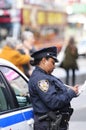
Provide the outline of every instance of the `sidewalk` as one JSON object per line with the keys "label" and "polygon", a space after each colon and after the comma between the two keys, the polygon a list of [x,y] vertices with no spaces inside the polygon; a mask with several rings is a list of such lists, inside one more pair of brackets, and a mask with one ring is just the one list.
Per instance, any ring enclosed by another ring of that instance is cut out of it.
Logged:
{"label": "sidewalk", "polygon": [[[86,67],[80,67],[79,70],[76,70],[76,84],[83,84],[86,79]],[[64,69],[57,67],[56,68],[53,72],[53,75],[60,79],[65,83],[65,81],[66,73]],[[70,85],[71,83],[71,70],[70,72]]]}

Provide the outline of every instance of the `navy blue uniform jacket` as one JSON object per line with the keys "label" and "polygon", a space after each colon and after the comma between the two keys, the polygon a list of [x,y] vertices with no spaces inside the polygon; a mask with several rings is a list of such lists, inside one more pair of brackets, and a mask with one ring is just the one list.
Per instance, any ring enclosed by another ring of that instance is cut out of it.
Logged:
{"label": "navy blue uniform jacket", "polygon": [[75,92],[71,89],[67,88],[63,83],[63,82],[54,76],[52,75],[47,74],[45,71],[38,67],[36,67],[33,72],[29,80],[29,90],[30,94],[33,107],[35,113],[46,113],[52,110],[52,111],[57,110],[59,110],[66,107],[70,104],[71,99],[76,96]]}

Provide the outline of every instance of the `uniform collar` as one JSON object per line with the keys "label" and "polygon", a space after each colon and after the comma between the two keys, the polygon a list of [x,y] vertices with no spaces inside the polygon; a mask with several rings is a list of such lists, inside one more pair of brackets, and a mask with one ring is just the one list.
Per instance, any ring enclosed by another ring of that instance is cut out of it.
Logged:
{"label": "uniform collar", "polygon": [[38,66],[36,66],[36,70],[39,70],[44,73],[47,74],[46,71],[45,71],[41,68]]}

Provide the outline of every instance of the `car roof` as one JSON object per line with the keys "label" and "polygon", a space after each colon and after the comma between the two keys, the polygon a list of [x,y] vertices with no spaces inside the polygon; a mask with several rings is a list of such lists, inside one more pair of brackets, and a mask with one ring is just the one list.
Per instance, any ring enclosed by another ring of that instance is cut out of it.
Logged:
{"label": "car roof", "polygon": [[1,65],[5,66],[10,67],[17,71],[18,72],[28,81],[29,80],[24,73],[17,68],[14,64],[9,61],[2,58],[0,58],[0,65],[3,66]]}

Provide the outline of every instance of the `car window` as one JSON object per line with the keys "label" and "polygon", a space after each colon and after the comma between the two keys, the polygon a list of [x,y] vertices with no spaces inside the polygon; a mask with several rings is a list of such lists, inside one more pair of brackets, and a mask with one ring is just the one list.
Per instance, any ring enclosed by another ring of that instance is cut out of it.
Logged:
{"label": "car window", "polygon": [[10,100],[8,98],[7,91],[3,83],[0,82],[0,112],[1,112],[11,109],[11,108],[10,104],[8,100]]}
{"label": "car window", "polygon": [[10,85],[14,92],[16,96],[16,97],[19,107],[22,107],[31,105],[30,96],[29,95],[28,88],[28,84],[21,75],[20,75],[15,71],[10,68],[2,66],[0,66],[0,70],[2,71],[6,78],[8,80]]}

